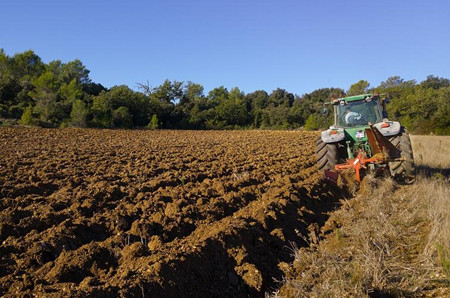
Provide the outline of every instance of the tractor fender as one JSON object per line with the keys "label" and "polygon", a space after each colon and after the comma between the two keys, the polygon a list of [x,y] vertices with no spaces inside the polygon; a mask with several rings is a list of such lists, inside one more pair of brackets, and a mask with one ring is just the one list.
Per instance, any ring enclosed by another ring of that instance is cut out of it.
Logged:
{"label": "tractor fender", "polygon": [[338,128],[331,128],[327,130],[322,132],[321,134],[321,138],[324,143],[333,143],[341,141],[345,139],[344,129]]}
{"label": "tractor fender", "polygon": [[385,121],[374,124],[374,125],[381,133],[384,136],[392,136],[396,135],[400,133],[401,127],[400,123],[396,121]]}

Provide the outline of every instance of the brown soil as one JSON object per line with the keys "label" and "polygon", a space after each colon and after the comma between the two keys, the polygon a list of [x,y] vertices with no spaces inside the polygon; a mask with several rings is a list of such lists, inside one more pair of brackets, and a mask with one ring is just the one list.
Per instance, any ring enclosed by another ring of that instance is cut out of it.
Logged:
{"label": "brown soil", "polygon": [[334,207],[336,197],[332,190],[321,181],[315,167],[314,144],[316,133],[259,131],[138,131],[66,129],[60,130],[1,128],[0,137],[0,295],[77,296],[161,296],[263,296],[264,292],[278,288],[275,279],[281,280],[283,273],[278,265],[292,260],[292,242],[302,245],[309,229],[319,226],[326,220],[326,212]]}

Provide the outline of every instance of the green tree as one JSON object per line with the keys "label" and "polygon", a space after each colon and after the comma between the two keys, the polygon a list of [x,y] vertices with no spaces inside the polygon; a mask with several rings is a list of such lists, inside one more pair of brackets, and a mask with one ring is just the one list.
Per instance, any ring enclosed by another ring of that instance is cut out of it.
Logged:
{"label": "green tree", "polygon": [[266,91],[260,90],[258,90],[253,92],[246,95],[247,106],[249,102],[249,105],[247,109],[247,110],[252,120],[252,126],[256,128],[260,127],[262,123],[262,116],[264,112],[264,110],[267,106],[269,98],[269,96]]}
{"label": "green tree", "polygon": [[[94,125],[102,127],[110,127],[114,125],[113,120],[113,112],[121,107],[127,108],[127,112],[131,118],[131,126],[137,126],[144,127],[148,122],[148,118],[149,102],[147,97],[141,93],[133,91],[128,86],[123,85],[121,86],[115,86],[107,91],[102,91],[99,95],[94,97],[93,100],[92,110],[94,118]],[[123,108],[120,112],[123,113]]]}
{"label": "green tree", "polygon": [[132,127],[132,118],[127,107],[122,106],[112,112],[112,123],[113,127],[122,128],[128,128]]}
{"label": "green tree", "polygon": [[297,127],[304,124],[305,120],[302,115],[302,109],[300,103],[301,102],[296,101],[298,102],[294,102],[293,106],[290,108],[287,115],[287,119],[286,119],[289,124],[294,127]]}
{"label": "green tree", "polygon": [[219,105],[224,101],[228,99],[228,90],[224,86],[220,86],[211,90],[208,94],[209,103],[211,106],[209,107],[215,107]]}
{"label": "green tree", "polygon": [[58,90],[61,110],[63,118],[70,118],[70,115],[72,108],[73,103],[78,100],[81,100],[85,95],[80,85],[76,79],[74,79],[69,83],[63,83]]}
{"label": "green tree", "polygon": [[74,79],[69,83],[64,83],[60,86],[59,91],[59,93],[62,99],[67,102],[72,103],[77,100],[82,98],[84,94],[81,87],[78,83],[76,79]]}
{"label": "green tree", "polygon": [[450,99],[450,86],[446,87],[438,89],[438,96],[436,97],[437,105],[437,111],[433,114],[432,118],[433,128],[433,132],[440,135],[450,135],[450,104],[448,103]]}
{"label": "green tree", "polygon": [[370,85],[369,81],[361,80],[356,83],[352,85],[351,85],[347,93],[348,96],[363,94],[368,92],[368,89]]}
{"label": "green tree", "polygon": [[245,102],[244,97],[244,93],[239,90],[239,88],[235,87],[229,93],[227,99],[224,99],[216,109],[219,121],[225,126],[241,126],[246,124],[247,118],[247,114]]}
{"label": "green tree", "polygon": [[153,115],[150,122],[149,121],[148,127],[151,129],[158,129],[159,125],[158,120],[158,118],[156,114],[153,114]]}
{"label": "green tree", "polygon": [[86,127],[86,123],[87,117],[89,113],[89,110],[86,105],[82,100],[78,99],[74,101],[72,105],[72,109],[70,115],[70,125],[78,127]]}
{"label": "green tree", "polygon": [[323,88],[317,89],[309,93],[303,95],[302,98],[303,101],[308,101],[313,103],[317,103],[318,102],[322,103],[326,101],[330,101],[332,98],[336,98],[343,97],[345,94],[344,90],[340,88],[336,88],[332,87],[333,88]]}
{"label": "green tree", "polygon": [[20,87],[16,81],[11,73],[11,65],[12,59],[8,56],[6,54],[3,49],[0,49],[0,104],[5,105],[3,108],[4,111],[2,116],[7,116],[7,111],[9,106],[17,103],[15,100],[16,94],[20,91]]}
{"label": "green tree", "polygon": [[285,89],[278,88],[272,92],[269,96],[268,100],[268,104],[274,107],[276,107],[280,105],[284,105],[286,107],[291,107],[294,100],[294,96],[293,94],[286,91]]}
{"label": "green tree", "polygon": [[10,67],[13,74],[16,78],[26,79],[29,80],[35,77],[39,77],[45,70],[45,65],[39,56],[35,54],[31,49],[22,53],[18,53],[13,56]]}
{"label": "green tree", "polygon": [[159,86],[154,88],[150,96],[151,98],[156,100],[160,102],[171,103],[173,104],[177,102],[182,98],[183,94],[183,82],[180,82],[176,81],[172,82],[169,80],[165,80],[163,84]]}
{"label": "green tree", "polygon": [[266,108],[268,103],[269,97],[269,96],[266,91],[260,90],[258,90],[253,92],[246,95],[246,97],[251,103],[251,109],[254,110],[262,110]]}
{"label": "green tree", "polygon": [[178,102],[174,108],[172,115],[174,121],[177,127],[184,128],[197,128],[190,120],[190,114],[194,107],[196,103],[204,98],[203,90],[204,91],[203,86],[199,84],[193,83],[189,81],[184,87],[183,94]]}
{"label": "green tree", "polygon": [[4,75],[3,74],[9,69],[10,60],[10,57],[7,55],[6,54],[3,48],[0,48],[0,74]]}
{"label": "green tree", "polygon": [[422,81],[420,84],[421,87],[426,89],[429,88],[438,89],[450,86],[450,80],[445,78],[437,77],[439,76],[428,75],[426,79],[427,80]]}
{"label": "green tree", "polygon": [[25,125],[31,125],[33,120],[32,107],[30,106],[28,106],[24,111],[19,122],[20,124]]}
{"label": "green tree", "polygon": [[202,85],[188,81],[186,85],[184,95],[181,101],[179,102],[182,103],[184,99],[184,101],[189,101],[187,102],[195,101],[196,99],[204,97],[204,88]]}
{"label": "green tree", "polygon": [[41,75],[45,68],[45,67],[40,58],[32,51],[28,51],[16,54],[12,57],[7,56],[2,49],[0,52],[0,104],[4,104],[8,106],[8,108],[13,105],[17,105],[23,108],[31,104],[31,100],[28,94],[33,88],[32,81]]}
{"label": "green tree", "polygon": [[391,99],[395,99],[404,96],[409,93],[413,92],[414,88],[416,85],[416,81],[412,80],[406,81],[398,76],[392,76],[385,81],[380,83],[380,86],[376,87],[375,91],[379,93],[388,93]]}
{"label": "green tree", "polygon": [[61,75],[60,79],[65,83],[69,84],[72,80],[76,80],[76,82],[82,85],[88,84],[91,83],[91,79],[89,78],[89,74],[90,72],[83,64],[79,59],[75,59],[75,60],[61,65]]}
{"label": "green tree", "polygon": [[405,81],[399,76],[391,76],[393,77],[389,77],[386,81],[381,82],[379,87],[376,88],[378,88],[385,89],[399,87],[412,87],[416,84],[415,80]]}
{"label": "green tree", "polygon": [[90,82],[92,83],[83,84],[82,87],[83,92],[89,95],[96,96],[97,96],[103,91],[107,91],[107,87],[106,89],[102,84],[98,83],[96,83]]}
{"label": "green tree", "polygon": [[[265,114],[267,115],[269,124],[265,123],[264,126],[269,126],[278,128],[282,128],[282,127],[287,125],[288,123],[287,121],[290,108],[286,106],[282,105],[274,107],[275,106],[269,106],[269,107],[265,109]],[[265,119],[263,117],[263,123]]]}
{"label": "green tree", "polygon": [[52,125],[56,124],[61,117],[61,108],[58,103],[59,99],[58,98],[59,94],[58,93],[60,85],[56,78],[54,74],[50,72],[46,72],[33,81],[34,90],[29,92],[29,96],[36,102],[35,111],[39,114],[40,118],[44,123],[42,124],[48,125]]}
{"label": "green tree", "polygon": [[306,121],[304,127],[307,130],[317,130],[319,128],[319,124],[317,118],[318,117],[314,114],[311,114]]}

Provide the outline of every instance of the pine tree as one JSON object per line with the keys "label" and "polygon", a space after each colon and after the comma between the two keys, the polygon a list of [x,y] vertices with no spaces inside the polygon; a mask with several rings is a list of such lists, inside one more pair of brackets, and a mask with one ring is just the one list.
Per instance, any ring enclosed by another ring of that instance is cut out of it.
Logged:
{"label": "pine tree", "polygon": [[149,128],[152,129],[158,129],[159,125],[158,122],[159,122],[158,118],[156,114],[153,114],[153,115],[149,124],[148,125]]}
{"label": "pine tree", "polygon": [[30,106],[28,106],[24,111],[19,122],[20,124],[25,125],[31,125],[32,123],[33,118],[32,111],[32,107]]}

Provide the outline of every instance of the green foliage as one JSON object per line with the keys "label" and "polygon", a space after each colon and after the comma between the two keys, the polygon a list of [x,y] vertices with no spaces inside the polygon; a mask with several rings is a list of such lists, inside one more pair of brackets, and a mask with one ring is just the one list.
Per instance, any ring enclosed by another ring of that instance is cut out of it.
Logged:
{"label": "green foliage", "polygon": [[13,56],[10,62],[10,70],[14,77],[21,78],[29,78],[38,77],[45,70],[45,66],[39,56],[35,54],[31,49],[22,53],[18,53]]}
{"label": "green foliage", "polygon": [[[229,90],[223,86],[212,89],[205,97],[203,86],[196,83],[165,80],[161,85],[151,88],[149,82],[145,84],[138,84],[142,92],[137,92],[126,86],[115,86],[108,90],[100,84],[92,82],[89,76],[90,72],[79,59],[67,62],[55,60],[45,64],[32,50],[9,56],[0,48],[0,115],[4,123],[15,123],[22,115],[21,122],[51,127],[66,125],[85,127],[91,126],[108,128],[119,127],[129,128],[151,126],[156,123],[159,128],[209,129],[270,128],[296,128],[304,125],[306,129],[322,129],[328,127],[333,121],[332,113],[322,115],[323,102],[346,95],[342,88],[322,88],[300,96],[290,93],[284,89],[278,88],[269,93],[259,90],[246,94],[237,87]],[[370,92],[389,93],[391,102],[388,106],[389,119],[401,121],[412,133],[450,134],[450,80],[431,75],[417,85],[415,80],[406,81],[398,76],[391,76],[375,88],[369,89],[370,83],[362,79],[349,87],[347,96]]]}
{"label": "green foliage", "polygon": [[278,88],[272,92],[269,96],[268,100],[268,104],[273,106],[276,107],[282,105],[286,107],[288,107],[292,106],[294,99],[294,95],[281,88]]}
{"label": "green foliage", "polygon": [[405,81],[401,77],[397,76],[391,76],[393,77],[389,77],[386,81],[380,83],[379,89],[385,89],[383,90],[394,88],[404,88],[413,87],[416,83],[416,81],[415,80]]}
{"label": "green foliage", "polygon": [[36,103],[34,110],[40,117],[41,120],[45,123],[51,125],[57,121],[60,112],[58,102],[59,102],[58,95],[59,85],[57,80],[54,74],[50,72],[46,72],[42,74],[42,75],[32,81],[35,90],[30,91],[28,94]]}
{"label": "green foliage", "polygon": [[9,107],[8,111],[8,115],[13,118],[15,119],[19,119],[23,113],[24,109],[20,106],[18,105],[14,105],[10,107]]}
{"label": "green foliage", "polygon": [[343,89],[339,88],[323,88],[315,90],[314,91],[310,93],[303,96],[303,100],[306,101],[317,103],[319,102],[322,103],[325,101],[329,101],[333,98],[336,98],[343,97],[345,93]]}
{"label": "green foliage", "polygon": [[269,96],[266,91],[260,90],[258,90],[253,92],[246,95],[247,101],[251,102],[251,109],[254,110],[262,110],[266,108],[268,103],[269,97]]}
{"label": "green foliage", "polygon": [[382,82],[379,87],[375,88],[377,92],[383,93],[388,92],[392,101],[387,106],[390,119],[395,119],[399,121],[411,131],[415,133],[426,134],[432,132],[436,134],[450,134],[450,108],[448,103],[450,99],[450,88],[445,79],[432,76],[428,76],[426,80],[417,85],[414,80],[406,81],[398,77],[391,77],[386,82]]}
{"label": "green foliage", "polygon": [[428,75],[426,79],[420,83],[420,86],[425,89],[432,88],[437,90],[438,89],[448,87],[450,86],[450,81],[449,79],[437,77],[438,76]]}
{"label": "green foliage", "polygon": [[316,130],[320,127],[319,122],[316,115],[314,114],[310,114],[307,120],[306,120],[304,128],[307,130]]}
{"label": "green foliage", "polygon": [[72,109],[70,115],[70,123],[68,123],[72,126],[79,127],[86,127],[87,123],[86,122],[89,111],[85,103],[81,100],[78,99],[74,101],[72,105]]}
{"label": "green foliage", "polygon": [[132,125],[132,118],[127,107],[122,106],[112,112],[112,123],[113,127],[120,128],[130,128]]}
{"label": "green foliage", "polygon": [[270,106],[265,110],[267,116],[267,120],[265,120],[269,122],[264,124],[266,124],[266,126],[276,127],[274,128],[280,128],[287,123],[287,117],[289,112],[289,108],[283,105],[281,105],[276,107]]}
{"label": "green foliage", "polygon": [[0,118],[3,117],[7,117],[8,115],[8,106],[4,104],[0,104]]}
{"label": "green foliage", "polygon": [[158,129],[159,125],[159,123],[158,118],[156,114],[153,114],[153,115],[148,125],[148,128],[153,129]]}
{"label": "green foliage", "polygon": [[63,83],[59,89],[59,94],[63,100],[69,103],[73,103],[73,102],[82,98],[83,98],[83,92],[81,86],[76,79],[74,79],[68,83]]}
{"label": "green foliage", "polygon": [[[108,91],[103,91],[97,96],[93,98],[93,102],[92,109],[94,117],[94,122],[96,126],[105,127],[117,127],[115,123],[113,112],[121,107],[126,108],[128,116],[126,118],[130,118],[130,125],[126,120],[126,127],[139,126],[144,127],[148,122],[148,118],[147,114],[148,106],[148,98],[141,93],[135,92],[126,86],[122,85],[123,86],[114,86]],[[119,112],[116,112],[116,116],[119,117],[119,114],[123,116],[125,112],[122,108]],[[119,127],[125,127],[123,122]]]}
{"label": "green foliage", "polygon": [[304,124],[305,120],[303,117],[303,110],[301,105],[299,104],[295,104],[297,105],[294,105],[289,109],[286,120],[291,126],[296,127]]}
{"label": "green foliage", "polygon": [[181,82],[173,81],[175,82],[170,82],[169,80],[165,80],[165,82],[160,86],[156,87],[153,91],[150,96],[151,98],[160,102],[169,103],[174,103],[182,98],[183,93],[182,88],[183,83]]}
{"label": "green foliage", "polygon": [[31,125],[33,121],[32,107],[30,106],[28,106],[24,111],[19,122],[20,124],[25,125]]}
{"label": "green foliage", "polygon": [[223,123],[223,126],[231,128],[235,126],[244,125],[247,120],[247,114],[246,107],[244,99],[244,94],[236,87],[229,92],[228,97],[222,100],[216,110],[217,116],[219,122]]}
{"label": "green foliage", "polygon": [[351,85],[347,93],[348,96],[363,94],[368,92],[368,89],[370,85],[368,81],[362,80],[361,80],[356,83],[352,85]]}

